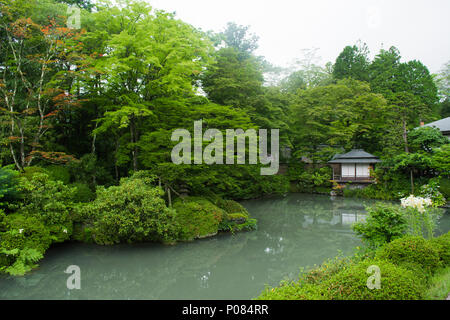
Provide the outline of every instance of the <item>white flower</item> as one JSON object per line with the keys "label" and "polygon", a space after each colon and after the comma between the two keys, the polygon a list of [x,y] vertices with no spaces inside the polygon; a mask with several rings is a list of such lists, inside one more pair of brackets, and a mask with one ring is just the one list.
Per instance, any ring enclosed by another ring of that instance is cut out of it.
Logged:
{"label": "white flower", "polygon": [[66,233],[67,233],[67,229],[64,229],[63,232]]}
{"label": "white flower", "polygon": [[404,208],[410,207],[412,208],[416,208],[419,212],[423,213],[425,211],[425,207],[431,206],[432,205],[432,201],[430,198],[414,197],[414,195],[411,195],[407,198],[405,198],[401,199],[401,206]]}
{"label": "white flower", "polygon": [[19,229],[19,233],[21,234],[22,233],[24,229]]}

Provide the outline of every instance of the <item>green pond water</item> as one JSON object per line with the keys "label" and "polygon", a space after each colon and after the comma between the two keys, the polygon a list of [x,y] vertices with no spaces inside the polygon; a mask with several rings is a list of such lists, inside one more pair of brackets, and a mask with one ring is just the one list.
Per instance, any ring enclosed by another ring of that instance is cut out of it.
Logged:
{"label": "green pond water", "polygon": [[[277,285],[284,278],[296,279],[301,267],[308,268],[336,255],[340,251],[349,255],[360,242],[351,231],[351,224],[360,219],[364,219],[365,206],[375,201],[314,195],[292,194],[287,196],[241,202],[258,221],[258,230],[233,235],[225,233],[213,238],[170,246],[156,244],[122,245],[106,247],[76,243],[67,243],[52,247],[40,263],[40,267],[24,277],[0,276],[0,299],[250,299],[259,295],[266,285]],[[81,290],[68,290],[66,284],[69,275],[64,272],[69,265],[78,265],[81,271]],[[440,233],[450,231],[450,214],[446,213],[439,224]]]}

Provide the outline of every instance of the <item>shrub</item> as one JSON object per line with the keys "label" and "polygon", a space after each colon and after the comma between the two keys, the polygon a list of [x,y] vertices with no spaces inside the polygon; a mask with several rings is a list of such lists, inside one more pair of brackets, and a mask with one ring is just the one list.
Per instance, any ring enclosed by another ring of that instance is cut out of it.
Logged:
{"label": "shrub", "polygon": [[411,269],[415,266],[419,266],[427,276],[432,275],[441,264],[438,251],[434,248],[430,242],[419,236],[407,236],[395,240],[385,246],[378,252],[376,256],[381,259],[386,259],[397,265],[406,267]]}
{"label": "shrub", "polygon": [[29,180],[31,180],[33,176],[37,173],[48,174],[47,170],[41,167],[35,166],[30,166],[32,167],[28,167],[24,168],[24,171],[20,173],[20,177],[23,177]]}
{"label": "shrub", "polygon": [[79,202],[86,203],[93,200],[95,197],[95,195],[87,184],[79,182],[70,185],[70,187],[76,188],[76,190],[73,195],[73,201],[75,202]]}
{"label": "shrub", "polygon": [[11,169],[4,168],[0,168],[0,207],[2,207],[18,198],[18,193],[17,182],[18,172]]}
{"label": "shrub", "polygon": [[329,259],[320,265],[314,268],[307,272],[300,275],[300,281],[309,284],[315,284],[317,285],[327,280],[345,268],[347,268],[351,265],[356,263],[358,261],[353,257],[342,257],[338,256],[333,259]]}
{"label": "shrub", "polygon": [[438,207],[443,205],[446,203],[446,199],[444,195],[440,192],[440,179],[438,178],[434,178],[429,180],[428,184],[421,186],[420,191],[420,193],[423,197],[431,199],[432,201],[433,206]]}
{"label": "shrub", "polygon": [[97,197],[93,202],[77,206],[77,219],[92,230],[93,240],[99,244],[112,244],[124,242],[157,241],[174,241],[177,236],[177,228],[175,220],[175,212],[167,207],[162,197],[163,191],[159,188],[153,186],[154,178],[142,173],[136,173],[133,177],[121,179],[120,185],[107,188],[97,187]]}
{"label": "shrub", "polygon": [[330,167],[314,168],[307,168],[303,165],[293,165],[288,168],[288,174],[290,181],[297,181],[297,187],[300,192],[327,193],[331,192],[332,185],[331,181],[332,177],[332,171]]}
{"label": "shrub", "polygon": [[407,224],[404,215],[399,207],[385,204],[378,204],[374,206],[367,208],[368,214],[365,222],[359,222],[353,225],[353,229],[357,235],[361,236],[363,241],[372,247],[379,247],[394,240],[403,236],[407,228]]}
{"label": "shrub", "polygon": [[225,210],[228,214],[233,214],[238,213],[243,214],[248,216],[248,211],[239,203],[235,201],[231,200],[222,200],[218,205],[221,209]]}
{"label": "shrub", "polygon": [[[367,259],[355,265],[345,268],[320,285],[322,291],[327,299],[334,300],[414,300],[421,299],[425,288],[425,281],[410,270],[398,266],[388,261],[377,259]],[[380,275],[381,285],[380,289],[369,289],[367,285],[369,276],[368,271],[369,266],[377,266],[380,270]]]}
{"label": "shrub", "polygon": [[440,190],[442,194],[443,194],[446,199],[450,199],[450,179],[445,177],[442,177],[440,180]]}
{"label": "shrub", "polygon": [[[421,299],[425,286],[425,280],[412,271],[396,265],[389,261],[378,259],[367,259],[357,262],[350,259],[336,259],[324,264],[318,268],[312,270],[300,277],[300,281],[282,281],[279,287],[273,288],[267,287],[257,299],[268,300],[412,300]],[[377,266],[380,270],[380,275],[381,285],[380,289],[368,289],[368,280],[371,275],[368,271],[370,266]]]}
{"label": "shrub", "polygon": [[256,299],[259,300],[325,300],[325,293],[322,287],[310,284],[302,284],[298,282],[288,281],[283,281],[279,286],[274,288],[266,287],[262,294]]}
{"label": "shrub", "polygon": [[0,233],[0,271],[6,272],[13,275],[22,275],[29,271],[36,266],[36,262],[42,258],[45,252],[51,244],[54,237],[52,237],[49,229],[36,217],[19,214],[12,214],[3,218],[2,228],[3,232]]}
{"label": "shrub", "polygon": [[450,232],[447,233],[439,237],[431,239],[431,244],[437,251],[439,255],[440,259],[445,266],[450,266]]}
{"label": "shrub", "polygon": [[36,173],[32,176],[27,178],[21,178],[19,186],[24,196],[23,202],[19,208],[19,212],[27,216],[34,216],[44,223],[45,226],[49,228],[56,241],[60,242],[69,239],[72,228],[72,220],[71,216],[72,204],[72,199],[76,190],[65,185],[60,181],[54,181],[46,174],[40,173]]}
{"label": "shrub", "polygon": [[173,207],[177,213],[177,221],[180,228],[180,240],[192,240],[212,235],[217,233],[219,229],[219,225],[226,215],[225,211],[221,209],[208,200],[200,198],[189,197],[191,198],[180,198],[175,201]]}
{"label": "shrub", "polygon": [[67,185],[68,184],[70,183],[71,176],[68,168],[64,166],[58,165],[53,165],[45,168],[47,173],[51,179],[56,181],[60,181]]}

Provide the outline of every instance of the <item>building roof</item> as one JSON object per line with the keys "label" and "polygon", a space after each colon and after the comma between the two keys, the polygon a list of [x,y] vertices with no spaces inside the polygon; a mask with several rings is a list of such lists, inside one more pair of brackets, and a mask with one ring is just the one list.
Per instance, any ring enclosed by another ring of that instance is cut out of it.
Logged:
{"label": "building roof", "polygon": [[361,149],[355,149],[345,154],[338,154],[334,156],[332,160],[327,163],[375,163],[382,162],[377,157],[373,155],[368,153]]}
{"label": "building roof", "polygon": [[424,125],[426,127],[434,127],[438,128],[441,132],[450,132],[450,117],[448,117],[443,119]]}

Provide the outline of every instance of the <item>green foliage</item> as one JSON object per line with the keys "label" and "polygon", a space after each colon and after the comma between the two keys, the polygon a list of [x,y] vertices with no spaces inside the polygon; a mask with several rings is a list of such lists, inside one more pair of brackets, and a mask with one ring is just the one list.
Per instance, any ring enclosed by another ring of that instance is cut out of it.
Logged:
{"label": "green foliage", "polygon": [[26,248],[22,250],[17,250],[17,249],[9,251],[2,249],[1,253],[5,254],[9,257],[15,258],[15,262],[11,266],[5,267],[0,267],[0,271],[7,273],[14,276],[20,276],[30,271],[37,266],[36,262],[37,262],[43,258],[43,254],[35,249],[31,248]]}
{"label": "green foliage", "polygon": [[430,284],[424,295],[424,300],[446,300],[449,294],[450,290],[450,267],[447,267],[438,271],[430,280]]}
{"label": "green foliage", "polygon": [[445,177],[442,177],[440,180],[440,190],[442,194],[446,199],[450,199],[450,179]]}
{"label": "green foliage", "polygon": [[72,202],[76,188],[71,188],[65,185],[60,181],[54,181],[50,179],[48,175],[41,173],[36,173],[29,178],[20,178],[20,188],[23,194],[23,201],[19,208],[19,212],[25,215],[37,217],[41,221],[50,229],[53,236],[60,242],[67,240],[70,236],[72,228],[72,220],[71,216]]}
{"label": "green foliage", "polygon": [[298,95],[291,108],[291,120],[290,124],[292,145],[294,145],[294,158],[306,157],[315,162],[326,162],[343,148],[349,150],[357,147],[362,148],[369,152],[374,152],[382,148],[383,141],[382,137],[387,125],[385,115],[387,107],[387,102],[383,97],[372,92],[369,84],[351,79],[343,79],[334,84],[299,91]]}
{"label": "green foliage", "polygon": [[438,237],[430,239],[431,243],[431,244],[438,252],[440,259],[442,262],[444,266],[450,266],[450,232],[447,233]]}
{"label": "green foliage", "polygon": [[359,45],[346,46],[337,58],[333,68],[333,78],[338,79],[351,78],[362,81],[369,81],[369,74],[368,69],[369,67],[368,48],[366,44],[357,44]]}
{"label": "green foliage", "polygon": [[264,176],[260,175],[260,166],[256,165],[177,165],[170,163],[165,164],[160,164],[151,171],[163,180],[166,183],[176,190],[187,189],[190,195],[197,196],[211,196],[216,195],[223,198],[233,199],[237,200],[254,198],[262,195],[281,194],[287,193],[289,189],[289,182],[286,176],[282,175]]}
{"label": "green foliage", "polygon": [[225,211],[216,206],[208,200],[200,198],[191,197],[189,198],[180,198],[175,201],[173,207],[177,211],[176,218],[177,222],[180,228],[179,238],[184,241],[188,241],[217,234],[220,223],[224,220],[226,215]]}
{"label": "green foliage", "polygon": [[438,148],[444,145],[449,143],[448,138],[444,136],[439,129],[431,127],[420,127],[412,130],[408,133],[408,142],[410,149],[410,151],[415,152],[421,151],[424,152],[432,152],[434,148]]}
{"label": "green foliage", "polygon": [[70,183],[71,177],[70,173],[68,168],[64,166],[52,165],[54,166],[49,166],[45,168],[46,172],[52,180],[64,182],[62,183],[66,185]]}
{"label": "green foliage", "polygon": [[367,208],[368,215],[365,222],[359,222],[351,226],[357,235],[361,236],[363,241],[372,247],[379,247],[394,240],[403,236],[408,226],[405,218],[401,209],[397,206],[382,204],[378,204],[374,206]]}
{"label": "green foliage", "polygon": [[[422,300],[425,283],[423,279],[412,271],[398,266],[388,261],[377,259],[367,259],[355,265],[344,269],[336,274],[326,281],[321,286],[326,293],[327,299],[334,300]],[[381,272],[381,285],[380,289],[369,289],[367,283],[369,275],[367,271],[370,266],[377,266]]]}
{"label": "green foliage", "polygon": [[88,185],[84,183],[78,182],[70,185],[69,187],[74,188],[76,188],[76,191],[74,192],[73,199],[74,202],[81,202],[85,203],[91,201],[95,198],[95,193],[90,189],[89,185]]}
{"label": "green foliage", "polygon": [[163,193],[161,189],[153,186],[154,178],[143,172],[138,172],[133,177],[121,179],[120,185],[107,188],[98,186],[96,199],[92,202],[80,205],[77,209],[77,220],[83,223],[91,229],[93,238],[96,243],[105,245],[126,242],[157,241],[172,241],[176,239],[177,233],[174,210],[167,208],[162,197]]}
{"label": "green foliage", "polygon": [[402,210],[408,225],[407,233],[414,236],[421,236],[425,238],[431,239],[432,238],[437,227],[438,222],[442,212],[440,209],[429,207],[424,208],[423,213],[416,208],[407,207]]}
{"label": "green foliage", "polygon": [[[331,260],[301,276],[299,281],[283,281],[279,287],[273,288],[268,287],[264,291],[258,298],[265,300],[414,300],[421,299],[425,288],[425,281],[421,276],[417,275],[412,271],[402,267],[397,266],[389,261],[370,258],[358,261],[346,258],[348,259],[337,259]],[[376,266],[380,268],[381,274],[381,285],[380,289],[368,289],[367,282],[370,275],[366,272],[370,266]]]}
{"label": "green foliage", "polygon": [[431,199],[434,207],[438,207],[443,205],[446,203],[446,199],[440,190],[441,190],[440,183],[440,179],[430,179],[428,183],[428,184],[421,186],[420,191],[420,195],[426,198],[427,198]]}
{"label": "green foliage", "polygon": [[0,230],[0,272],[5,272],[14,275],[22,275],[29,271],[36,266],[36,262],[42,258],[44,253],[55,239],[51,234],[50,230],[38,218],[15,213],[7,216],[3,220]]}
{"label": "green foliage", "polygon": [[18,194],[17,181],[18,172],[10,169],[0,167],[0,207],[2,207],[18,198]]}
{"label": "green foliage", "polygon": [[320,193],[324,193],[329,194],[331,190],[332,184],[331,182],[332,178],[332,169],[329,167],[315,168],[317,169],[311,167],[307,168],[303,163],[299,165],[290,165],[288,169],[288,176],[291,181],[295,181],[299,192]]}
{"label": "green foliage", "polygon": [[241,214],[248,217],[248,211],[239,203],[235,201],[231,200],[221,200],[223,201],[219,201],[215,204],[218,206],[222,209],[226,211],[229,215],[232,214]]}
{"label": "green foliage", "polygon": [[258,300],[325,300],[326,298],[325,292],[323,291],[322,287],[311,284],[302,284],[297,282],[289,281],[282,281],[278,287],[274,288],[266,287],[259,297],[255,298]]}
{"label": "green foliage", "polygon": [[37,173],[48,174],[47,170],[41,167],[37,166],[32,166],[24,168],[24,171],[20,173],[20,177],[23,177],[27,179],[28,180],[32,180],[33,176]]}
{"label": "green foliage", "polygon": [[377,258],[388,260],[397,265],[408,268],[411,266],[419,266],[426,275],[431,275],[442,265],[440,261],[439,253],[430,242],[419,236],[407,236],[395,240],[383,247],[377,254]]}

